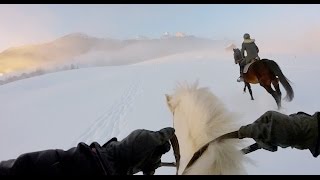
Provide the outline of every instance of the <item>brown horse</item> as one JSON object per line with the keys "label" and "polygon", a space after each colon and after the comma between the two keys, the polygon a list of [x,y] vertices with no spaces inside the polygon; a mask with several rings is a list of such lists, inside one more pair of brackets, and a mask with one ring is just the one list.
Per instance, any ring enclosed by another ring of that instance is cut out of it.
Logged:
{"label": "brown horse", "polygon": [[[282,72],[279,66],[275,61],[267,59],[262,59],[256,61],[250,65],[247,72],[243,74],[244,84],[245,82],[244,91],[245,92],[247,86],[250,92],[251,100],[254,100],[250,84],[255,84],[259,83],[261,86],[265,88],[267,92],[271,94],[275,100],[279,110],[281,107],[281,93],[279,85],[279,80],[285,89],[287,94],[285,98],[285,100],[289,101],[289,102],[293,99],[294,95],[294,92],[289,82],[290,82],[285,76]],[[237,48],[238,49],[233,49],[234,53],[234,59],[236,64],[240,62],[243,58],[239,49]],[[276,90],[272,90],[271,83],[275,89]]]}

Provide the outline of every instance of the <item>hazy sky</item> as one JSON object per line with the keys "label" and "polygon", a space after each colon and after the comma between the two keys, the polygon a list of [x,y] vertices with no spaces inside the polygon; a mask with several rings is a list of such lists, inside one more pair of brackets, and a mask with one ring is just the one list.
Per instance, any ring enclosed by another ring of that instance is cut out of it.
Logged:
{"label": "hazy sky", "polygon": [[[101,5],[97,4],[74,4],[50,5],[46,4],[30,5],[26,4],[22,5],[8,5],[0,4],[0,34],[1,38],[0,45],[0,51],[12,46],[49,41],[64,35],[75,32],[80,32],[99,37],[108,37],[121,39],[132,38],[141,35],[153,38],[157,38],[165,32],[175,33],[179,31],[198,36],[219,39],[227,38],[240,42],[244,33],[248,32],[254,38],[260,42],[288,41],[307,38],[312,39],[315,43],[319,41],[320,27],[319,23],[320,15],[320,4],[304,5],[291,5],[267,4],[263,5],[245,4],[224,5],[216,4],[187,4],[183,5],[165,4],[156,5],[152,4],[131,4],[125,5],[105,4]],[[315,35],[317,40],[309,35]]]}

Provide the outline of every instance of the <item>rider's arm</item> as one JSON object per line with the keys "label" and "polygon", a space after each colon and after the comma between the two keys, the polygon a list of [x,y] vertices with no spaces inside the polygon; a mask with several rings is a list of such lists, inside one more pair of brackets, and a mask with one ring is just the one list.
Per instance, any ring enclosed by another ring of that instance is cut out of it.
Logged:
{"label": "rider's arm", "polygon": [[285,148],[290,146],[291,147],[303,150],[304,149],[309,149],[315,158],[319,155],[318,148],[319,148],[318,137],[318,120],[320,117],[320,113],[315,113],[313,116],[303,113],[292,114],[288,116],[275,111],[268,111],[251,124],[244,126],[240,127],[239,131],[239,138],[252,138],[263,148],[272,151],[276,151],[278,146]]}
{"label": "rider's arm", "polygon": [[241,54],[244,59],[245,55],[244,57],[245,46],[244,43],[242,43]]}

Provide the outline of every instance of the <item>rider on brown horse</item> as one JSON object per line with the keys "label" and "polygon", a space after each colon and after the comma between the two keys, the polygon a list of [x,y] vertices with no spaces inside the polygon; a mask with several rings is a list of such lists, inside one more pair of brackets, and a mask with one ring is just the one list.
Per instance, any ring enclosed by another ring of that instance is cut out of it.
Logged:
{"label": "rider on brown horse", "polygon": [[[241,52],[243,59],[239,64],[240,66],[240,76],[237,81],[239,82],[243,81],[243,70],[245,65],[249,63],[253,60],[255,59],[260,60],[259,55],[258,57],[259,49],[255,43],[255,39],[251,39],[249,34],[247,33],[245,33],[243,37],[244,39],[243,43],[242,44]],[[248,56],[244,56],[244,51],[246,51],[247,55]]]}

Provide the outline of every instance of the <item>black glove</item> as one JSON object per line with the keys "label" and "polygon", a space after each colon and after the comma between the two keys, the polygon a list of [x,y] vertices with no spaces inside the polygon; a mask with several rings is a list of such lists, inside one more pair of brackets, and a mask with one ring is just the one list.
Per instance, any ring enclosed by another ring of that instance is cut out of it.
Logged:
{"label": "black glove", "polygon": [[174,134],[175,130],[169,126],[168,128],[164,128],[158,131],[151,131],[143,129],[136,130],[131,133],[125,138],[121,141],[117,143],[116,148],[116,153],[122,167],[126,169],[127,174],[130,175],[137,173],[141,171],[145,174],[154,174],[155,170],[160,166],[161,162],[161,156],[166,153],[170,150],[170,145],[169,140]]}
{"label": "black glove", "polygon": [[277,151],[277,144],[271,136],[272,126],[272,122],[268,121],[264,120],[266,119],[259,118],[259,119],[254,122],[254,123],[244,126],[240,127],[239,131],[238,131],[240,140],[241,139],[244,138],[250,138],[254,139],[259,146],[260,147],[266,150],[273,152]]}
{"label": "black glove", "polygon": [[307,114],[303,113],[291,114],[290,116],[274,111],[268,111],[258,118],[254,123],[241,127],[238,132],[240,139],[245,138],[253,138],[259,145],[262,148],[273,152],[276,151],[278,146],[283,147],[281,148],[291,147],[299,149],[309,149],[315,155],[314,149],[316,145],[317,139],[318,129],[317,120],[315,116],[311,116]]}

